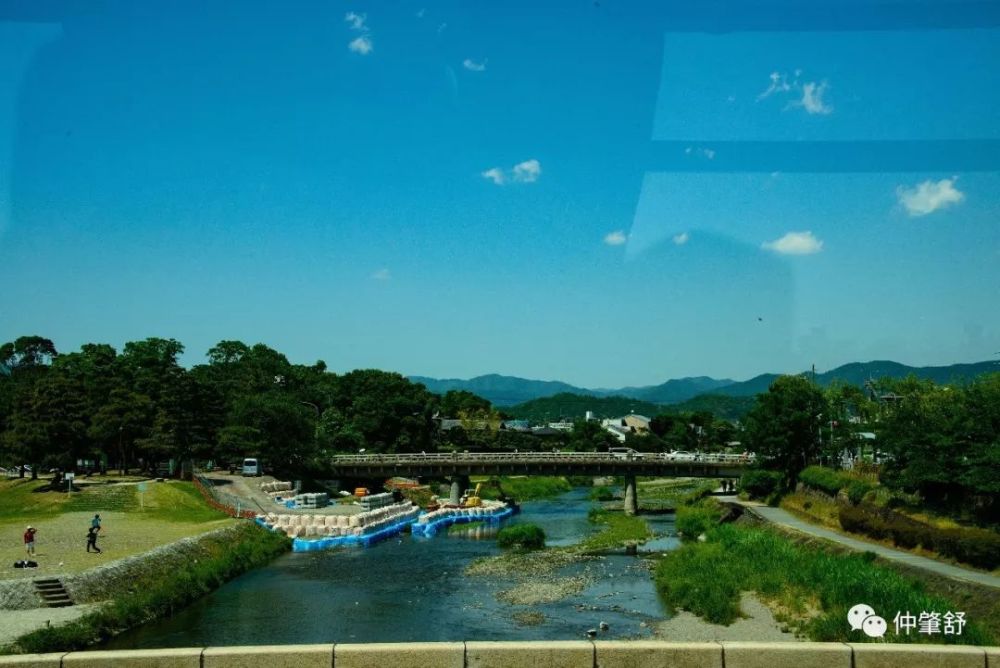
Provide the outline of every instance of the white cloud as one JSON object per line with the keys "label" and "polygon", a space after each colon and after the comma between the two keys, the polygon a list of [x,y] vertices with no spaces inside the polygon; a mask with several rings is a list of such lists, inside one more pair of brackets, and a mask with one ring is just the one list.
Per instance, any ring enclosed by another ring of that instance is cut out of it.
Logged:
{"label": "white cloud", "polygon": [[416,17],[420,19],[424,18],[424,17],[426,13],[426,8],[422,8],[416,12]]}
{"label": "white cloud", "polygon": [[529,159],[513,166],[511,170],[505,171],[499,167],[494,167],[480,173],[482,177],[493,182],[496,185],[503,185],[508,182],[531,183],[537,181],[541,173],[541,166],[539,161],[535,159]]}
{"label": "white cloud", "polygon": [[770,242],[766,242],[762,244],[762,248],[781,254],[790,255],[806,255],[818,253],[823,249],[823,242],[815,237],[809,230],[802,232],[789,232],[780,238]]}
{"label": "white cloud", "polygon": [[437,28],[437,33],[439,34],[443,33],[445,29],[446,29],[448,24],[446,23],[441,23]]}
{"label": "white cloud", "polygon": [[366,21],[367,17],[365,14],[359,14],[352,11],[345,14],[345,19],[350,25],[351,29],[359,31],[367,31]]}
{"label": "white cloud", "polygon": [[350,51],[363,55],[369,55],[373,50],[373,41],[366,35],[362,35],[351,41],[348,45]]}
{"label": "white cloud", "polygon": [[617,230],[606,234],[603,240],[606,245],[615,246],[624,245],[627,241],[627,235],[621,230]]}
{"label": "white cloud", "polygon": [[799,78],[803,73],[803,69],[794,69],[794,76],[790,81],[787,74],[775,71],[771,73],[769,86],[755,98],[758,102],[772,96],[784,97],[786,100],[794,94],[795,98],[789,100],[785,108],[802,108],[809,114],[817,114],[826,115],[832,113],[833,107],[823,99],[829,87],[828,82],[824,80],[818,83],[814,81],[800,82]]}
{"label": "white cloud", "polygon": [[684,245],[689,239],[689,232],[683,232],[672,237],[673,243],[676,245]]}
{"label": "white cloud", "polygon": [[499,167],[494,167],[481,172],[481,176],[491,181],[496,185],[502,185],[505,183],[506,179],[504,172]]}
{"label": "white cloud", "polygon": [[758,101],[766,98],[776,93],[781,93],[791,91],[791,85],[788,83],[786,75],[778,72],[772,72],[770,76],[770,86],[756,97]]}
{"label": "white cloud", "polygon": [[541,167],[539,161],[535,159],[530,159],[514,166],[512,172],[512,177],[514,181],[529,183],[537,181],[541,173]]}
{"label": "white cloud", "polygon": [[802,87],[802,98],[793,106],[801,106],[810,114],[821,114],[825,115],[833,112],[833,107],[823,101],[823,96],[828,87],[827,81],[824,81],[819,84],[812,82],[805,83]]}
{"label": "white cloud", "polygon": [[965,194],[954,186],[957,176],[936,181],[927,180],[911,188],[897,187],[896,192],[899,201],[911,217],[917,217],[927,215],[937,210],[963,201]]}
{"label": "white cloud", "polygon": [[372,274],[372,278],[379,281],[389,281],[391,278],[391,271],[387,268],[383,268]]}
{"label": "white cloud", "polygon": [[468,70],[476,72],[480,72],[485,71],[487,62],[485,59],[482,63],[478,63],[470,59],[466,58],[462,63],[464,68]]}

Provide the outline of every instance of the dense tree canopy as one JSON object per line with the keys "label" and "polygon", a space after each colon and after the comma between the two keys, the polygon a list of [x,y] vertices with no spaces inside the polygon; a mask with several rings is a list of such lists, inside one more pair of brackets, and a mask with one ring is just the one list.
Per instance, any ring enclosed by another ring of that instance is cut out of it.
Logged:
{"label": "dense tree canopy", "polygon": [[781,376],[774,381],[767,392],[758,396],[756,405],[746,417],[746,435],[749,445],[768,468],[780,471],[786,476],[786,482],[790,484],[800,471],[818,458],[821,446],[821,422],[826,406],[824,394],[814,383],[802,376]]}
{"label": "dense tree canopy", "polygon": [[[505,427],[501,414],[488,401],[464,390],[438,395],[396,373],[365,369],[339,375],[328,371],[322,360],[310,365],[295,364],[267,345],[222,340],[207,352],[206,363],[187,368],[178,362],[185,347],[174,339],[153,338],[126,343],[121,352],[106,344],[85,344],[78,352],[60,353],[49,338],[26,336],[0,346],[0,466],[30,464],[32,476],[49,467],[72,469],[78,460],[101,460],[111,467],[152,469],[168,459],[231,462],[254,455],[278,472],[321,472],[329,454],[458,450],[550,450],[603,451],[620,443],[596,421],[578,421],[572,431],[539,435]],[[779,377],[755,402],[741,425],[707,409],[711,404],[663,408],[652,415],[649,434],[629,434],[626,443],[640,451],[721,450],[734,440],[757,453],[763,466],[780,471],[789,485],[805,466],[820,461],[837,466],[845,457],[860,454],[862,442],[882,454],[882,482],[941,504],[971,506],[996,522],[1000,509],[1000,374],[990,374],[963,385],[944,386],[913,378],[877,381],[866,388],[835,383],[823,391],[807,377]],[[559,395],[554,402],[580,401],[577,418],[593,398]],[[448,431],[438,428],[444,417],[461,423]],[[876,433],[876,441],[858,439],[859,433]]]}

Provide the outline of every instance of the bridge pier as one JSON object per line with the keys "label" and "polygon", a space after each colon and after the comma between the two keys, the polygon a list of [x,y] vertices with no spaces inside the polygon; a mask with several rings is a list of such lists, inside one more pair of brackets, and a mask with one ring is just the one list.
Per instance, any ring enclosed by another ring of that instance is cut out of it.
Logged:
{"label": "bridge pier", "polygon": [[452,504],[457,505],[461,502],[461,497],[470,484],[468,476],[453,476],[451,479],[451,484],[449,498],[449,502]]}
{"label": "bridge pier", "polygon": [[635,515],[639,514],[636,479],[635,475],[625,475],[625,482],[624,513],[627,515]]}

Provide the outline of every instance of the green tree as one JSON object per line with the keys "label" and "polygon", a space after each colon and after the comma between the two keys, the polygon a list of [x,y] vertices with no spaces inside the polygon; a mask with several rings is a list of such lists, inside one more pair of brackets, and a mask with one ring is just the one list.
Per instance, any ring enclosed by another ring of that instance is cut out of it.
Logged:
{"label": "green tree", "polygon": [[787,486],[793,485],[798,472],[814,461],[820,452],[819,436],[822,416],[827,409],[822,391],[807,379],[801,376],[781,376],[774,381],[767,392],[757,396],[757,404],[746,417],[746,439],[765,467],[782,472]]}

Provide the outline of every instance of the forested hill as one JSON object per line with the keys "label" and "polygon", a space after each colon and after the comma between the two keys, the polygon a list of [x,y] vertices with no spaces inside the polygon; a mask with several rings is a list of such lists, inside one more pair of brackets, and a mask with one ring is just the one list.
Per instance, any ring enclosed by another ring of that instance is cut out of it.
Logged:
{"label": "forested hill", "polygon": [[495,374],[490,374],[465,380],[459,379],[438,379],[420,376],[408,376],[412,382],[423,384],[428,390],[437,394],[443,394],[451,390],[465,390],[487,399],[496,406],[503,406],[517,404],[541,397],[549,397],[562,393],[571,393],[580,395],[595,394],[590,390],[576,387],[562,382],[533,380]]}
{"label": "forested hill", "polygon": [[[438,379],[421,376],[409,376],[411,381],[421,383],[434,393],[442,394],[450,390],[464,390],[472,392],[501,407],[518,405],[536,399],[565,394],[613,399],[625,399],[653,404],[677,404],[705,395],[724,395],[734,397],[749,397],[766,391],[779,374],[768,373],[740,382],[703,376],[672,379],[656,386],[590,389],[578,387],[559,381],[543,381],[493,374],[467,379]],[[913,367],[890,360],[850,363],[816,375],[816,382],[823,387],[839,381],[860,386],[870,378],[902,378],[911,375],[943,384],[965,381],[987,372],[1000,371],[1000,360],[942,366]]]}
{"label": "forested hill", "polygon": [[536,422],[554,421],[563,418],[574,420],[583,419],[587,411],[592,411],[597,418],[619,417],[633,412],[651,417],[662,412],[662,406],[622,396],[600,397],[570,393],[560,393],[553,396],[536,399],[512,406],[502,408],[503,412],[511,415],[518,419],[524,419]]}
{"label": "forested hill", "polygon": [[537,399],[501,409],[506,413],[518,418],[539,422],[553,421],[562,418],[573,420],[583,419],[587,411],[593,411],[596,418],[619,417],[633,412],[650,417],[663,413],[710,412],[719,418],[731,421],[741,420],[754,404],[755,397],[732,397],[711,394],[701,395],[677,404],[661,405],[620,396],[598,397],[568,393],[561,393],[554,396]]}

